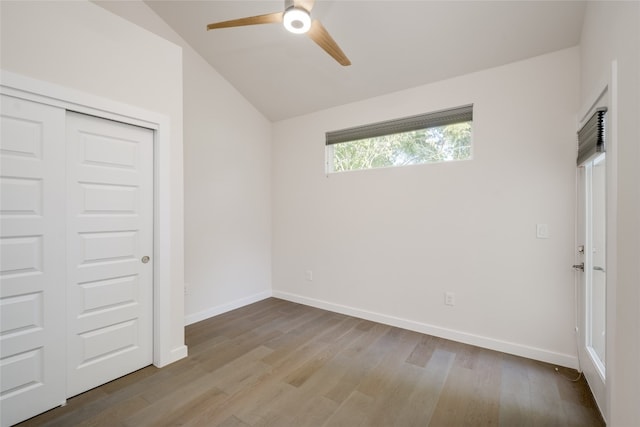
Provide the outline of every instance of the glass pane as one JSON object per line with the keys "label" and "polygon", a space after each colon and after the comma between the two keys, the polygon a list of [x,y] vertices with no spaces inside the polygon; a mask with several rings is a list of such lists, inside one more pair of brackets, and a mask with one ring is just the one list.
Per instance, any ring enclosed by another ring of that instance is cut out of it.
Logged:
{"label": "glass pane", "polygon": [[406,132],[330,145],[328,154],[332,160],[331,172],[399,166],[460,160],[466,160],[471,158],[471,122],[461,123]]}
{"label": "glass pane", "polygon": [[605,362],[605,315],[606,293],[606,177],[605,156],[603,155],[593,161],[591,169],[591,187],[590,256],[590,261],[587,265],[589,269],[589,311],[589,332],[588,343],[604,368]]}

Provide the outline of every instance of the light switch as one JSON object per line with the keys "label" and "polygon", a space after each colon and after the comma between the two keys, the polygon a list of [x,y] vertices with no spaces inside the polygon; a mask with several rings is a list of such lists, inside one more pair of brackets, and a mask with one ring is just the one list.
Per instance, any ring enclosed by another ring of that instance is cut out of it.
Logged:
{"label": "light switch", "polygon": [[548,239],[549,237],[549,229],[548,224],[536,224],[536,237],[539,239]]}

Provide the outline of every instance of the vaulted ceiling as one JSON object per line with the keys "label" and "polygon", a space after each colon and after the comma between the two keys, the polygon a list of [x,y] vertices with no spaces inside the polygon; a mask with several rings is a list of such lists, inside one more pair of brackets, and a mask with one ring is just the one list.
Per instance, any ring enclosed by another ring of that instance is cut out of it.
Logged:
{"label": "vaulted ceiling", "polygon": [[497,66],[577,45],[581,34],[585,3],[581,1],[371,1],[317,0],[312,11],[312,18],[320,20],[353,63],[350,67],[342,67],[306,36],[290,34],[279,23],[206,31],[206,25],[213,22],[280,11],[284,10],[284,1],[261,0],[257,1],[163,1],[147,0],[147,4],[213,66],[227,80],[269,119],[276,121]]}

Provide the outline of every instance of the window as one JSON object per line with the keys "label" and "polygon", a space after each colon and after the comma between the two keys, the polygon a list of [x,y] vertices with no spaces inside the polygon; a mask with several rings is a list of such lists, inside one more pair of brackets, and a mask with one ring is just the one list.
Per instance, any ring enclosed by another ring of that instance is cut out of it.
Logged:
{"label": "window", "polygon": [[326,133],[327,172],[340,172],[345,171],[463,160],[471,159],[472,105],[377,123]]}

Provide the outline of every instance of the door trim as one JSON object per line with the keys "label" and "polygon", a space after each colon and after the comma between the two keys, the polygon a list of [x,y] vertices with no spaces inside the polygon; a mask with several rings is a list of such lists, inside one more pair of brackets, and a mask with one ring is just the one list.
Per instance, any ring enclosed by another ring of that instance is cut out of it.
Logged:
{"label": "door trim", "polygon": [[[606,314],[606,374],[604,402],[596,402],[605,421],[609,420],[609,412],[613,398],[611,385],[615,370],[616,310],[617,269],[617,190],[618,162],[617,158],[618,142],[618,69],[617,60],[613,60],[610,65],[609,71],[593,89],[585,103],[579,111],[577,128],[578,130],[587,119],[589,114],[604,95],[608,93],[609,101],[607,116],[608,126],[606,163],[607,199],[606,203],[607,265]],[[580,301],[576,300],[576,310],[579,310]]]}
{"label": "door trim", "polygon": [[[153,313],[153,364],[158,367],[163,367],[187,356],[187,348],[182,334],[180,338],[181,344],[173,348],[171,343],[177,324],[182,330],[184,322],[183,280],[172,285],[171,277],[172,273],[171,251],[173,230],[171,226],[171,199],[170,120],[168,116],[72,89],[41,81],[0,69],[0,93],[93,116],[147,128],[154,130],[154,222],[153,226],[154,242],[154,255],[153,286],[154,290]],[[172,243],[182,245],[180,241]]]}

